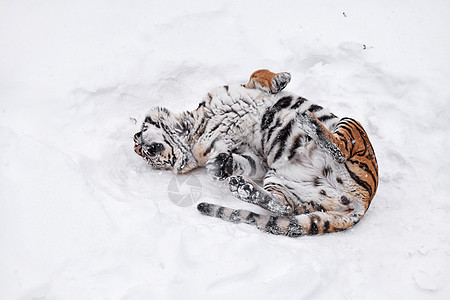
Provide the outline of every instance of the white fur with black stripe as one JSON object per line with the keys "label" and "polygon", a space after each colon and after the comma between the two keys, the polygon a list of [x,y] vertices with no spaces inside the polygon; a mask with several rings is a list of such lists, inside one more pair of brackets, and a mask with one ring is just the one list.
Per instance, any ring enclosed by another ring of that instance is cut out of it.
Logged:
{"label": "white fur with black stripe", "polygon": [[[344,165],[327,149],[327,145],[320,146],[306,133],[307,127],[299,116],[310,110],[330,132],[336,127],[340,119],[327,110],[301,97],[285,92],[274,94],[267,93],[258,89],[249,89],[239,85],[219,87],[207,94],[196,110],[176,114],[162,108],[156,108],[150,111],[145,120],[140,131],[135,136],[135,150],[142,156],[156,169],[170,169],[175,173],[185,173],[197,167],[206,167],[209,175],[220,180],[229,179],[231,191],[241,200],[256,204],[272,212],[276,216],[263,216],[246,211],[230,209],[211,204],[201,203],[198,208],[202,213],[235,222],[242,222],[255,225],[263,231],[294,236],[306,234],[318,234],[318,224],[327,231],[331,222],[337,230],[336,221],[357,223],[364,213],[364,208],[353,192],[355,183],[349,175]],[[258,186],[250,179],[263,179],[264,187]]]}

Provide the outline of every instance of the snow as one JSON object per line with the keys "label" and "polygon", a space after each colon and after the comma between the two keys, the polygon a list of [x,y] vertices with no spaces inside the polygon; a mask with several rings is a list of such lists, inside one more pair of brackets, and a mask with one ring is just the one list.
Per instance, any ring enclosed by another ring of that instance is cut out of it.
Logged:
{"label": "snow", "polygon": [[[448,157],[450,126],[449,1],[443,1],[287,1],[280,3],[265,1],[144,1],[2,1],[0,11],[0,299],[197,299],[201,298],[280,299],[450,299],[450,161]],[[202,169],[175,181],[171,173],[151,170],[133,151],[132,137],[152,106],[164,106],[174,111],[193,110],[208,90],[227,83],[244,82],[258,68],[292,72],[292,81],[286,88],[331,109],[336,115],[354,117],[364,125],[372,141],[380,167],[380,187],[367,214],[355,228],[341,233],[294,239],[263,234],[253,227],[228,223],[200,215],[189,202],[207,201],[237,208],[252,207],[233,198],[224,184],[212,181]],[[182,197],[191,191],[191,199],[173,197],[178,183]]]}

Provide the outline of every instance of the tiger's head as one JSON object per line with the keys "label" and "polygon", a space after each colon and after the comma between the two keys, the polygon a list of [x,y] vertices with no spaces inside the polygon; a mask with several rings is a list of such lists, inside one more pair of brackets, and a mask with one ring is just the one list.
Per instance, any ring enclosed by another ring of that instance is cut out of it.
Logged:
{"label": "tiger's head", "polygon": [[192,149],[188,142],[192,123],[187,112],[177,115],[170,112],[167,109],[158,107],[151,110],[145,119],[140,131],[134,135],[134,140],[135,144],[134,149],[136,153],[144,158],[151,167],[160,170],[171,170],[175,173],[185,173],[197,167],[197,162],[192,154]]}

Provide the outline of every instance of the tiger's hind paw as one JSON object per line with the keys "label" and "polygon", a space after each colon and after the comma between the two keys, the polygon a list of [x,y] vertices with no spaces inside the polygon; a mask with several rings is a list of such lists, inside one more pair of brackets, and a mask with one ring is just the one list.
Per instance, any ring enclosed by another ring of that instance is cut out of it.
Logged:
{"label": "tiger's hind paw", "polygon": [[284,89],[290,81],[291,80],[291,76],[290,73],[286,72],[282,72],[275,75],[272,79],[272,93],[277,93]]}
{"label": "tiger's hind paw", "polygon": [[317,120],[311,112],[307,110],[305,112],[297,114],[297,119],[300,126],[310,137],[316,140],[317,140],[317,134],[320,129],[320,125]]}
{"label": "tiger's hind paw", "polygon": [[346,158],[337,145],[333,141],[331,135],[323,125],[319,121],[314,115],[311,111],[305,111],[305,112],[297,114],[297,120],[299,125],[321,148],[326,150],[333,158],[336,162],[341,163],[345,162]]}
{"label": "tiger's hind paw", "polygon": [[229,178],[229,184],[230,190],[233,194],[235,196],[239,199],[243,201],[251,203],[255,203],[255,200],[259,197],[259,193],[251,182],[246,181],[242,176],[233,176]]}

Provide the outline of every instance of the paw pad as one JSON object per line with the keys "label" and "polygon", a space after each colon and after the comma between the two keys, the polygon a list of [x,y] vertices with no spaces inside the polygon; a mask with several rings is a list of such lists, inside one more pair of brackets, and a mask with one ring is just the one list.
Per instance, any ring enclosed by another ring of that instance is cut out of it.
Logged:
{"label": "paw pad", "polygon": [[254,190],[253,186],[247,183],[238,188],[238,193],[241,198],[248,198],[252,195]]}
{"label": "paw pad", "polygon": [[255,189],[252,183],[247,182],[242,176],[232,176],[229,180],[229,184],[230,190],[235,196],[242,200],[247,202],[251,202],[258,194],[258,193]]}

